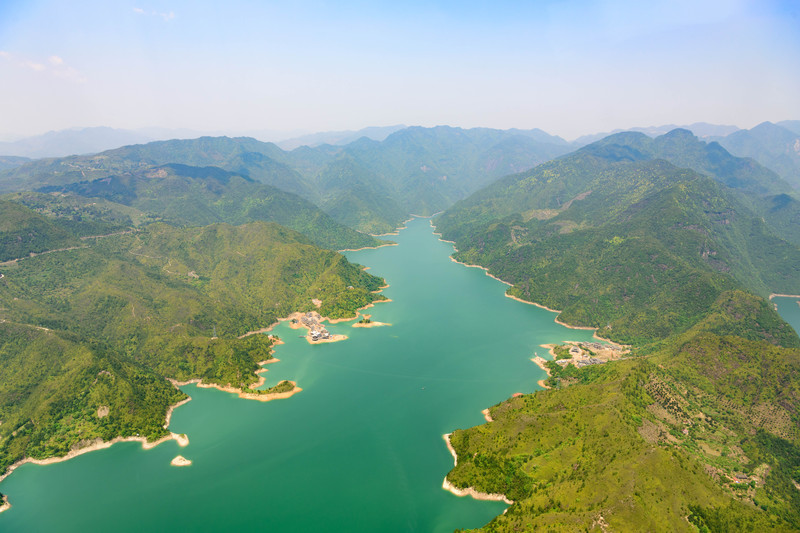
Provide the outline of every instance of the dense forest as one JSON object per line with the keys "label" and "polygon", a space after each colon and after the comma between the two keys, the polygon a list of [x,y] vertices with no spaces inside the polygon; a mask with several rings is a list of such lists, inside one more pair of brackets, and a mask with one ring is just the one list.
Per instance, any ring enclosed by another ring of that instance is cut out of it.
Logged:
{"label": "dense forest", "polygon": [[505,178],[457,204],[435,221],[444,238],[456,241],[455,259],[488,267],[491,273],[513,284],[508,293],[562,311],[558,318],[570,324],[597,328],[600,335],[632,346],[629,359],[581,368],[549,363],[552,389],[510,400],[489,409],[493,423],[455,432],[450,439],[460,461],[447,478],[457,486],[472,486],[483,492],[505,494],[516,503],[484,528],[489,531],[540,528],[568,531],[598,527],[668,531],[797,530],[800,526],[800,419],[800,339],[765,298],[772,292],[800,294],[800,247],[781,238],[781,232],[800,230],[787,216],[774,221],[755,207],[777,194],[792,194],[776,175],[680,131],[654,139],[629,133],[613,136],[527,172]]}
{"label": "dense forest", "polygon": [[[235,174],[244,179],[280,189],[284,198],[296,195],[320,207],[337,222],[364,232],[376,234],[391,232],[412,214],[431,215],[502,176],[521,171],[570,151],[571,147],[564,140],[537,130],[497,130],[485,128],[464,129],[444,127],[432,128],[411,127],[397,131],[381,142],[362,138],[343,146],[300,147],[290,151],[250,138],[204,137],[198,139],[161,141],[123,147],[98,154],[30,161],[0,172],[0,192],[16,192],[40,189],[49,191],[78,182],[96,182],[113,176],[120,185],[130,176],[154,177],[165,172],[168,176],[182,175],[179,165],[195,167],[189,176],[196,179]],[[168,215],[185,218],[195,206],[208,217],[228,216],[208,202],[222,203],[241,192],[231,190],[222,193],[204,192],[200,198],[179,191],[179,196],[189,199]],[[123,194],[139,205],[154,193],[134,184],[136,200],[130,192]],[[69,187],[80,194],[96,193],[102,186]],[[246,208],[230,216],[253,215],[253,209]],[[365,244],[352,242],[340,247],[355,248]],[[238,184],[237,191],[255,187]],[[289,225],[300,231],[313,228],[310,224],[302,228]],[[289,204],[301,205],[296,196]],[[233,221],[224,217],[210,222]],[[99,196],[109,200],[110,192]],[[161,171],[165,164],[173,167]]]}
{"label": "dense forest", "polygon": [[[236,226],[225,224],[180,228],[160,223],[103,237],[81,239],[43,224],[42,216],[16,204],[14,209],[3,209],[0,218],[14,218],[0,225],[32,236],[23,253],[57,245],[60,249],[3,263],[0,284],[0,437],[0,471],[23,457],[43,458],[67,453],[71,448],[93,439],[140,435],[152,440],[167,433],[163,425],[167,407],[185,396],[166,379],[195,380],[246,389],[257,381],[258,361],[269,360],[273,339],[265,335],[241,336],[269,325],[292,312],[316,309],[311,299],[322,300],[321,313],[332,318],[355,316],[355,310],[383,297],[375,292],[385,283],[333,251],[321,249],[303,235],[273,223],[257,222]],[[15,240],[3,249],[6,256],[20,251]]]}
{"label": "dense forest", "polygon": [[290,151],[248,138],[207,137],[128,146],[93,155],[36,160],[8,159],[0,173],[0,307],[0,473],[20,458],[57,456],[93,440],[136,435],[156,439],[168,433],[163,426],[167,408],[185,396],[166,379],[194,380],[249,390],[257,380],[258,362],[270,358],[274,339],[265,335],[243,336],[295,311],[317,310],[330,318],[344,317],[377,299],[383,282],[332,250],[381,245],[371,234],[390,232],[411,214],[429,215],[447,209],[433,220],[444,239],[455,241],[457,260],[486,267],[490,273],[512,284],[510,295],[560,310],[559,320],[596,329],[601,336],[632,347],[624,360],[582,368],[550,362],[549,389],[492,406],[492,423],[453,432],[450,440],[460,459],[448,478],[453,485],[506,495],[516,503],[484,528],[491,531],[543,528],[568,531],[593,528],[703,531],[800,530],[800,340],[767,299],[771,293],[800,294],[800,212],[790,123],[745,129],[707,144],[681,128],[654,138],[635,132],[617,133],[580,148],[540,131],[406,127],[377,142],[363,137],[343,146],[303,146]]}

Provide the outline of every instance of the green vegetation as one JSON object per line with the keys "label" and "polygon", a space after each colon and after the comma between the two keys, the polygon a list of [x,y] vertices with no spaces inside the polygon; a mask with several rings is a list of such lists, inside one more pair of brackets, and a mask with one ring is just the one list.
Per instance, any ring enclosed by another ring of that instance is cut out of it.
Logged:
{"label": "green vegetation", "polygon": [[[750,207],[761,201],[754,191],[773,192],[780,182],[736,164],[724,173],[726,156],[714,160],[720,174],[711,179],[663,161],[645,159],[657,147],[662,158],[670,143],[624,134],[624,143],[612,138],[523,174],[504,179],[453,207],[436,221],[444,239],[455,240],[458,260],[488,267],[491,273],[514,284],[509,293],[562,311],[559,318],[571,324],[598,327],[601,335],[633,345],[633,358],[579,369],[550,362],[549,390],[509,400],[490,409],[493,423],[453,433],[452,442],[460,461],[447,478],[457,486],[472,486],[481,491],[505,494],[516,503],[484,528],[489,531],[543,529],[562,532],[589,529],[673,531],[775,531],[800,529],[800,418],[800,340],[764,297],[771,292],[800,293],[800,248],[782,239],[769,219]],[[721,183],[743,186],[752,196],[751,202]],[[699,152],[677,153],[673,159],[697,162]],[[784,231],[794,223],[784,216]]]}
{"label": "green vegetation", "polygon": [[[308,234],[317,242],[341,248],[357,248],[366,244],[333,245],[329,237],[308,232],[324,224],[311,220],[306,227],[293,226],[292,221],[264,215],[265,207],[228,202],[239,194],[234,191],[206,191],[198,196],[197,184],[158,193],[147,185],[135,186],[133,191],[114,188],[136,177],[156,177],[163,171],[169,176],[180,175],[182,166],[193,167],[191,177],[209,182],[220,181],[225,173],[296,195],[319,206],[338,222],[368,233],[387,233],[396,228],[413,213],[423,215],[440,211],[459,199],[503,175],[524,170],[536,164],[569,151],[569,145],[563,140],[540,131],[438,128],[407,128],[390,135],[383,143],[361,138],[345,146],[300,147],[288,153],[275,145],[248,138],[204,137],[198,139],[162,141],[119,148],[94,155],[38,160],[0,170],[0,192],[10,192],[50,187],[56,190],[75,183],[112,179],[116,183],[105,183],[106,199],[138,208],[167,220],[203,217],[203,223],[221,222],[240,223],[233,219],[237,216],[249,216],[258,211],[257,219],[274,220]],[[261,195],[276,196],[274,189],[232,184],[233,188],[254,190],[244,194],[255,202]],[[291,215],[299,199],[288,201],[285,194],[287,216]],[[281,210],[274,202],[266,201],[270,210]],[[216,183],[207,189],[221,188]]]}
{"label": "green vegetation", "polygon": [[749,130],[740,130],[717,140],[720,144],[733,154],[742,157],[751,157],[767,168],[771,169],[796,188],[800,188],[800,154],[796,147],[800,135],[784,127],[768,122],[764,122]]}
{"label": "green vegetation", "polygon": [[[42,458],[62,454],[88,440],[138,434],[153,439],[165,434],[164,419],[167,407],[185,396],[165,379],[169,377],[182,381],[199,378],[205,382],[247,389],[256,381],[257,362],[271,358],[272,339],[263,335],[239,336],[265,326],[294,311],[313,310],[312,297],[323,300],[323,312],[332,317],[355,316],[356,309],[383,297],[374,292],[384,283],[336,253],[316,247],[304,236],[272,223],[257,222],[236,227],[224,224],[182,229],[158,223],[137,231],[84,241],[83,247],[34,256],[4,267],[0,287],[0,465],[0,473],[23,456]],[[288,384],[280,384],[272,391],[285,391]]]}
{"label": "green vegetation", "polygon": [[27,256],[32,253],[39,253],[50,250],[77,246],[81,246],[81,241],[68,231],[59,227],[47,218],[21,206],[16,203],[0,200],[0,262],[7,261]]}
{"label": "green vegetation", "polygon": [[[56,187],[43,187],[40,192],[51,194],[19,193],[12,196],[32,208],[67,219],[75,218],[113,222],[146,223],[157,219],[176,225],[189,225],[198,226],[223,222],[237,225],[260,220],[276,222],[305,234],[318,245],[333,249],[353,248],[380,245],[381,241],[342,225],[308,201],[295,195],[215,167],[203,168],[172,164],[120,176],[113,176]],[[96,199],[103,199],[98,207]]]}

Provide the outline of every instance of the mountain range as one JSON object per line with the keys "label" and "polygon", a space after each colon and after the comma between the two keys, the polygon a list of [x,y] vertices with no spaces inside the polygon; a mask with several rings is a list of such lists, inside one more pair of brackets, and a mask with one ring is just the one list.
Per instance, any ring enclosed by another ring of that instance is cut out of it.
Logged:
{"label": "mountain range", "polygon": [[[457,467],[447,476],[451,483],[489,493],[506,495],[516,503],[485,527],[489,530],[551,529],[558,531],[589,529],[602,522],[607,528],[682,531],[795,530],[800,527],[800,494],[796,488],[800,474],[800,340],[766,299],[772,292],[800,294],[800,246],[779,236],[789,222],[751,207],[789,194],[786,182],[749,159],[735,158],[716,143],[704,143],[683,129],[653,139],[638,133],[618,133],[527,172],[506,177],[462,200],[434,220],[444,239],[455,241],[455,260],[486,267],[491,274],[512,284],[509,295],[560,310],[558,319],[572,325],[596,328],[599,335],[632,346],[632,358],[583,368],[548,362],[550,390],[512,399],[489,409],[489,424],[455,432],[450,440],[458,455]],[[800,233],[796,219],[788,232]]]}
{"label": "mountain range", "polygon": [[203,137],[198,139],[161,141],[123,147],[93,155],[37,160],[0,172],[0,191],[9,192],[59,186],[145,170],[169,164],[179,164],[200,167],[213,166],[300,196],[320,206],[340,222],[369,233],[385,233],[393,230],[411,214],[428,215],[446,208],[450,204],[501,176],[526,169],[571,150],[566,142],[537,130],[527,132],[440,127],[436,128],[407,128],[394,133],[381,142],[363,138],[344,146],[301,147],[288,152],[271,143],[264,143],[251,138]]}
{"label": "mountain range", "polygon": [[164,412],[183,395],[163,378],[196,379],[249,391],[258,361],[268,358],[273,341],[264,336],[240,337],[320,298],[323,316],[352,316],[357,308],[382,297],[374,292],[384,283],[331,249],[379,245],[371,234],[391,231],[412,214],[431,215],[443,238],[455,242],[457,261],[479,265],[509,284],[508,295],[559,310],[559,321],[596,329],[601,337],[628,345],[630,352],[621,360],[579,368],[547,361],[549,389],[491,406],[487,424],[454,432],[450,439],[459,461],[447,478],[453,485],[509,497],[515,502],[485,528],[491,530],[644,529],[662,531],[800,530],[800,338],[767,301],[771,293],[800,294],[800,208],[791,153],[794,121],[743,130],[705,129],[725,136],[701,140],[686,128],[615,133],[580,147],[540,131],[404,127],[378,140],[361,137],[342,145],[301,146],[289,151],[251,138],[206,137],[131,145],[95,154],[29,161],[7,157],[0,177],[0,317],[0,470],[22,457],[61,456],[79,441],[128,435],[164,436]]}

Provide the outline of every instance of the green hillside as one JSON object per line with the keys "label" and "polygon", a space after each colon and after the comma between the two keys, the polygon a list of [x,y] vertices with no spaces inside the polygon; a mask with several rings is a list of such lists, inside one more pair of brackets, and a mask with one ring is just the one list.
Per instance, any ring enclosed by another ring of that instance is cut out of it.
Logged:
{"label": "green hillside", "polygon": [[74,235],[58,226],[50,219],[13,202],[0,200],[0,262],[6,261],[53,249],[80,246],[81,242]]}
{"label": "green hillside", "polygon": [[256,222],[240,226],[220,225],[181,229],[158,223],[135,232],[88,240],[85,247],[40,255],[4,267],[0,290],[0,471],[23,456],[42,458],[66,453],[70,448],[86,440],[140,434],[152,439],[164,435],[164,417],[168,406],[184,396],[166,381],[167,377],[183,380],[201,378],[204,382],[246,388],[256,381],[257,362],[270,358],[271,340],[263,335],[237,337],[270,324],[293,311],[313,309],[312,298],[322,299],[321,314],[335,318],[354,315],[356,309],[382,297],[374,292],[384,283],[334,252],[313,246],[305,236],[272,223]]}
{"label": "green hillside", "polygon": [[750,157],[779,175],[796,189],[800,188],[800,134],[770,122],[764,122],[749,130],[741,130],[716,140],[724,147],[733,154],[742,157]]}
{"label": "green hillside", "polygon": [[775,194],[790,191],[792,187],[773,171],[763,167],[753,160],[732,155],[716,142],[706,143],[696,138],[689,130],[676,129],[653,139],[643,134],[630,132],[611,135],[583,149],[602,153],[607,149],[618,150],[621,158],[630,158],[636,160],[664,159],[681,168],[688,168],[713,178],[729,187],[756,194]]}
{"label": "green hillside", "polygon": [[153,172],[166,165],[186,165],[194,167],[217,167],[245,178],[296,194],[321,207],[338,221],[365,232],[381,233],[393,230],[412,213],[429,214],[439,211],[501,176],[531,168],[537,164],[568,152],[570,148],[564,140],[537,131],[416,127],[403,129],[378,142],[363,138],[344,146],[301,147],[291,151],[283,151],[275,145],[249,138],[203,137],[197,139],[161,141],[124,147],[93,155],[38,160],[0,171],[0,192],[16,192],[49,187],[61,187],[76,183],[121,176]]}
{"label": "green hillside", "polygon": [[393,191],[374,174],[362,166],[350,156],[343,154],[320,169],[313,182],[321,192],[319,202],[320,207],[340,223],[368,233],[379,234],[392,232],[408,218],[407,210],[398,202]]}
{"label": "green hillside", "polygon": [[[236,225],[259,220],[273,221],[303,233],[318,245],[333,249],[354,248],[379,245],[380,241],[340,224],[307,200],[273,187],[216,167],[194,167],[186,165],[170,164],[141,171],[58,187],[45,187],[39,190],[46,193],[59,193],[48,197],[40,197],[25,204],[32,207],[43,202],[63,204],[67,200],[63,193],[69,193],[69,197],[100,198],[132,209],[147,216],[142,219],[146,222],[156,218],[172,224],[198,226],[222,222]],[[19,195],[24,203],[32,195]]]}
{"label": "green hillside", "polygon": [[[768,197],[757,197],[752,191],[774,191],[775,179],[739,173],[745,167],[720,165],[734,173],[707,177],[660,159],[647,159],[652,139],[625,135],[625,142],[604,141],[523,174],[507,177],[455,205],[434,221],[445,239],[456,241],[455,259],[488,267],[491,273],[513,284],[508,293],[562,311],[558,319],[574,325],[597,327],[601,336],[632,345],[632,359],[581,368],[550,363],[552,390],[509,400],[490,409],[494,423],[455,432],[451,439],[460,461],[447,478],[457,486],[506,495],[517,503],[484,528],[489,531],[540,529],[570,531],[590,529],[672,531],[800,530],[800,494],[794,483],[800,481],[800,339],[764,298],[771,292],[800,293],[800,247],[785,241],[752,205],[767,205]],[[697,157],[684,154],[673,159],[687,161]],[[746,201],[740,191],[748,190],[753,201]],[[784,215],[785,228],[794,223]]]}

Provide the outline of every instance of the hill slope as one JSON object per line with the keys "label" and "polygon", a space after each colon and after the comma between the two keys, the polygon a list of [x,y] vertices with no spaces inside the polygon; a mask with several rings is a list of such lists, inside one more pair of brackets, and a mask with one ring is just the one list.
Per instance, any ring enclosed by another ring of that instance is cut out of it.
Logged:
{"label": "hill slope", "polygon": [[742,157],[750,157],[779,175],[796,189],[800,189],[800,134],[769,122],[765,122],[749,130],[741,130],[724,137],[718,139],[719,144],[735,155]]}
{"label": "hill slope", "polygon": [[[447,478],[457,486],[506,495],[517,502],[485,528],[492,531],[534,528],[569,531],[601,527],[671,531],[797,530],[800,526],[800,494],[793,483],[800,477],[800,338],[762,297],[773,291],[800,294],[800,248],[779,238],[727,182],[751,190],[774,190],[743,175],[706,177],[647,155],[651,141],[635,136],[623,143],[609,141],[501,181],[455,205],[435,221],[444,238],[455,241],[457,260],[488,267],[490,273],[513,284],[508,293],[562,311],[558,318],[571,324],[596,327],[603,336],[633,345],[633,359],[582,368],[549,363],[552,390],[512,399],[490,409],[493,423],[453,433],[451,441],[460,461]],[[697,151],[674,158],[685,162],[697,159]]]}
{"label": "hill slope", "polygon": [[291,312],[313,310],[312,298],[322,299],[321,314],[332,317],[354,316],[356,309],[382,297],[373,293],[384,283],[334,252],[315,247],[302,235],[272,223],[257,222],[236,227],[224,224],[180,229],[157,223],[138,232],[85,241],[85,247],[35,256],[4,267],[0,287],[0,457],[0,472],[24,456],[40,458],[63,454],[86,440],[139,434],[153,439],[167,434],[163,426],[167,407],[183,397],[165,378],[194,379],[246,389],[256,381],[257,362],[269,358],[272,340],[262,334],[239,338],[242,334],[268,325]]}
{"label": "hill slope", "polygon": [[371,233],[381,233],[394,229],[412,213],[429,214],[438,211],[501,176],[530,168],[541,162],[570,151],[569,145],[562,140],[539,131],[439,128],[408,128],[395,132],[380,142],[362,138],[344,146],[301,147],[287,153],[275,145],[247,138],[206,137],[190,140],[161,141],[124,147],[89,156],[80,156],[34,161],[0,172],[0,191],[10,192],[35,189],[45,186],[58,186],[145,171],[170,164],[220,168],[298,195],[322,207],[338,221]]}
{"label": "hill slope", "polygon": [[[273,187],[216,167],[192,167],[187,165],[171,164],[151,168],[141,171],[58,187],[45,187],[39,190],[46,193],[60,193],[47,198],[37,197],[36,202],[65,203],[64,193],[90,198],[100,198],[132,208],[153,218],[180,225],[202,225],[225,222],[236,225],[259,220],[272,221],[304,233],[318,245],[334,249],[355,248],[380,245],[380,241],[340,224],[307,200]],[[22,201],[31,195],[22,195]]]}

